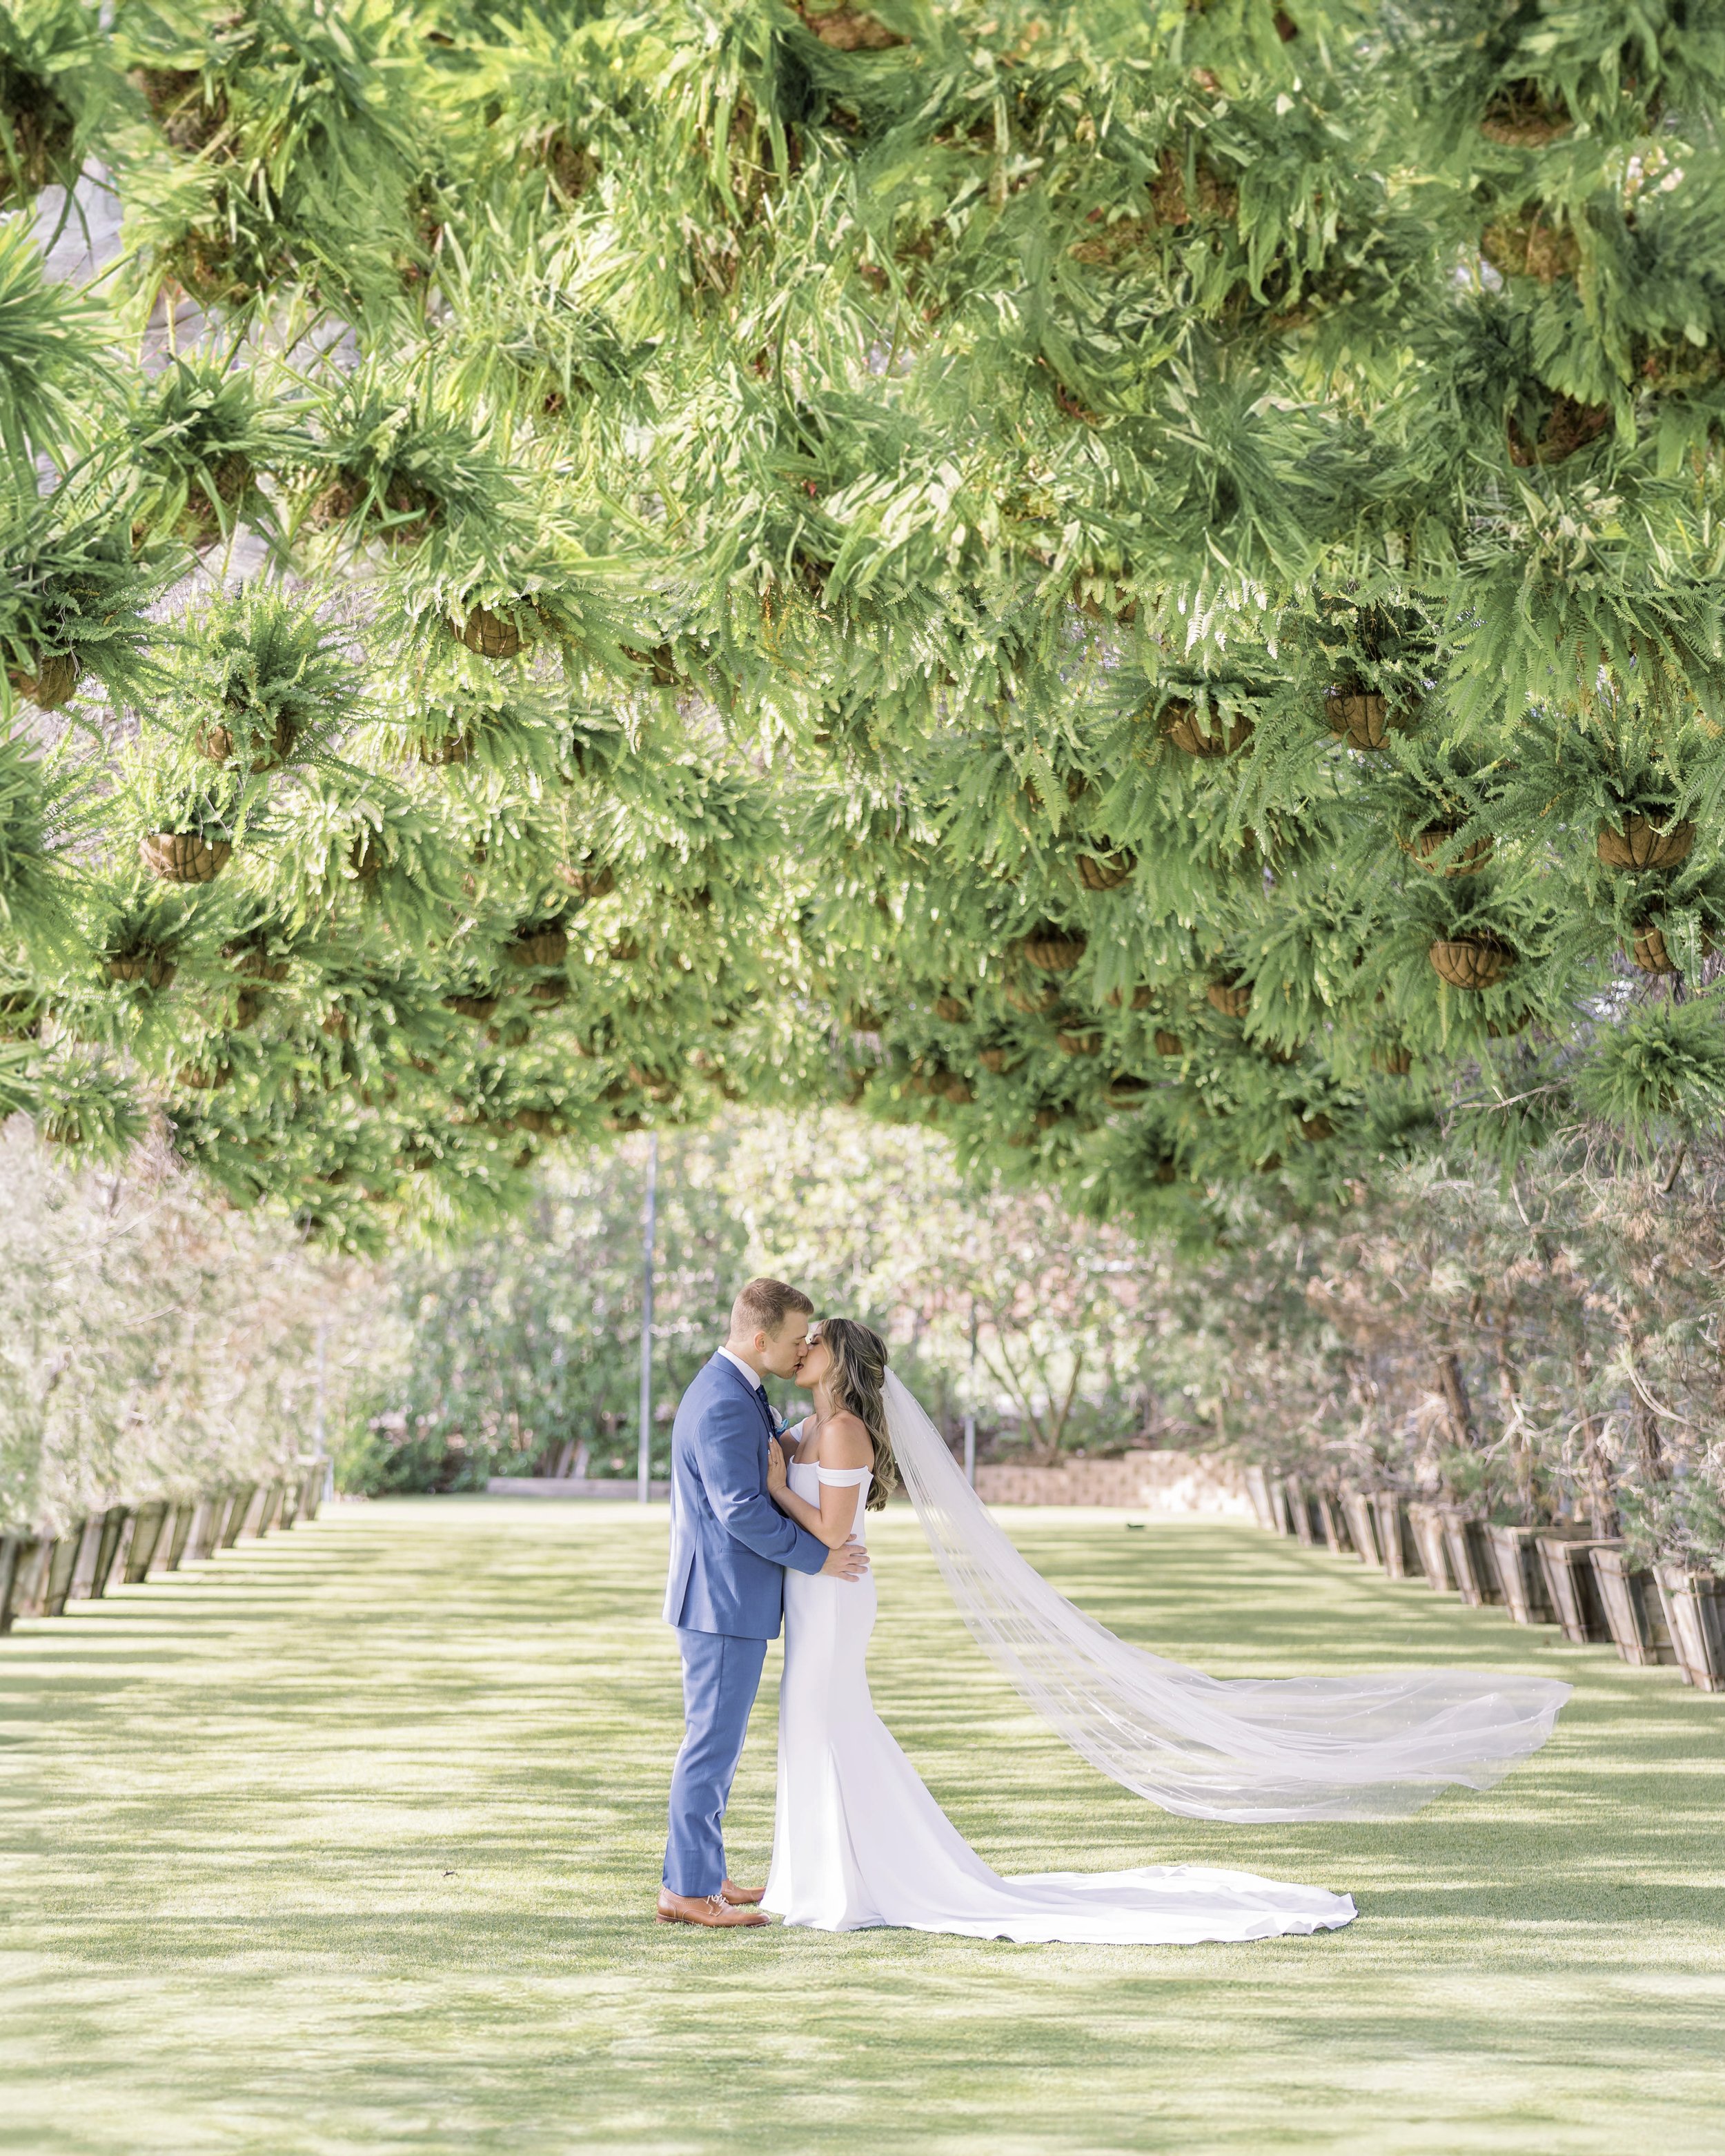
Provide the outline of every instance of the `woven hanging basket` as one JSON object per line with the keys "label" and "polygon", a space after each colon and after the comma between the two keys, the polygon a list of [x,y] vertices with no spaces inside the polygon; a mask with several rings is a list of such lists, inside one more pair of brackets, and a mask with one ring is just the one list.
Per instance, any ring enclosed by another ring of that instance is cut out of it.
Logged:
{"label": "woven hanging basket", "polygon": [[1176,700],[1164,708],[1162,723],[1163,736],[1175,749],[1194,757],[1209,759],[1224,757],[1235,752],[1251,737],[1255,722],[1243,716],[1224,722],[1219,715],[1210,715],[1207,725],[1195,706],[1186,700]]}
{"label": "woven hanging basket", "polygon": [[1358,687],[1337,686],[1325,692],[1324,718],[1332,732],[1344,739],[1349,747],[1362,752],[1382,750],[1394,726],[1386,700],[1380,693]]}
{"label": "woven hanging basket", "polygon": [[1184,1055],[1183,1041],[1180,1036],[1168,1029],[1158,1028],[1153,1033],[1153,1045],[1158,1055],[1165,1057],[1177,1057]]}
{"label": "woven hanging basket", "polygon": [[1692,850],[1697,832],[1693,823],[1676,821],[1662,830],[1639,814],[1630,814],[1621,827],[1601,826],[1596,836],[1597,857],[1603,865],[1616,870],[1635,871],[1671,866],[1681,862]]}
{"label": "woven hanging basket", "polygon": [[[1134,1010],[1142,1010],[1150,1008],[1154,999],[1154,990],[1147,983],[1132,989],[1129,998],[1130,1008]],[[1128,993],[1121,988],[1108,992],[1104,1000],[1111,1007],[1117,1009],[1127,1007],[1128,1001]]]}
{"label": "woven hanging basket", "polygon": [[1504,977],[1516,964],[1516,953],[1499,940],[1488,935],[1470,935],[1435,941],[1430,946],[1429,957],[1433,968],[1447,984],[1465,991],[1485,990]]}
{"label": "woven hanging basket", "polygon": [[1076,857],[1076,866],[1081,882],[1090,892],[1101,893],[1117,889],[1131,880],[1136,867],[1136,858],[1130,852],[1122,850],[1102,855],[1081,855]]}
{"label": "woven hanging basket", "polygon": [[957,1024],[964,1023],[969,1017],[968,1008],[961,999],[949,993],[943,993],[936,998],[933,1006],[935,1015],[944,1023]]}
{"label": "woven hanging basket", "polygon": [[[264,774],[279,767],[292,752],[298,731],[285,716],[276,720],[271,733],[271,746],[254,757],[249,767],[254,775]],[[199,731],[195,738],[199,752],[216,765],[224,765],[232,758],[237,743],[234,731],[227,724],[216,724]]]}
{"label": "woven hanging basket", "polygon": [[995,1075],[1002,1075],[1018,1066],[1010,1055],[1010,1051],[1004,1047],[995,1046],[982,1049],[978,1059],[984,1069]]}
{"label": "woven hanging basket", "polygon": [[131,952],[107,958],[106,964],[110,978],[117,983],[142,983],[153,989],[165,988],[172,983],[177,973],[177,963],[157,952],[146,950]]}
{"label": "woven hanging basket", "polygon": [[445,997],[443,1000],[445,1007],[456,1014],[478,1022],[488,1019],[495,1014],[500,999],[497,996],[481,993],[459,993]]}
{"label": "woven hanging basket", "polygon": [[1453,845],[1461,827],[1450,825],[1430,825],[1415,834],[1410,839],[1402,842],[1404,849],[1429,870],[1450,878],[1476,874],[1491,859],[1495,841],[1489,833],[1456,851]]}
{"label": "woven hanging basket", "polygon": [[415,748],[416,756],[422,764],[434,767],[464,766],[470,758],[473,747],[473,737],[470,732],[452,732],[436,739],[418,741]]}
{"label": "woven hanging basket", "polygon": [[516,1110],[511,1120],[515,1127],[540,1136],[559,1134],[564,1127],[560,1119],[551,1111],[530,1108]]}
{"label": "woven hanging basket", "polygon": [[609,895],[615,888],[615,874],[609,865],[595,865],[589,862],[582,864],[560,863],[555,872],[559,880],[576,896],[595,901]]}
{"label": "woven hanging basket", "polygon": [[1243,1019],[1250,1009],[1252,991],[1250,984],[1238,982],[1217,981],[1209,984],[1205,990],[1207,1000],[1220,1014],[1231,1019]]}
{"label": "woven hanging basket", "polygon": [[46,712],[59,709],[72,698],[82,675],[82,667],[76,658],[69,654],[59,654],[38,660],[34,674],[16,668],[7,669],[7,678],[15,694]]}
{"label": "woven hanging basket", "polygon": [[162,880],[184,885],[204,885],[213,881],[231,859],[233,846],[227,841],[208,842],[193,834],[162,832],[147,834],[141,842],[141,855],[146,867]]}
{"label": "woven hanging basket", "polygon": [[1063,1031],[1056,1033],[1057,1045],[1064,1054],[1072,1056],[1095,1056],[1101,1053],[1103,1038],[1100,1030]]}
{"label": "woven hanging basket", "polygon": [[1004,998],[1011,1008],[1023,1014],[1031,1016],[1045,1015],[1057,1007],[1061,999],[1058,990],[1051,987],[1030,989],[1011,983],[1004,988]]}
{"label": "woven hanging basket", "polygon": [[555,1006],[567,1000],[569,993],[569,985],[567,979],[554,977],[533,983],[527,991],[531,999],[544,1005]]}
{"label": "woven hanging basket", "polygon": [[387,863],[382,840],[377,832],[367,831],[354,839],[349,850],[349,861],[357,878],[362,881],[370,881],[378,877]]}
{"label": "woven hanging basket", "polygon": [[1411,1051],[1404,1045],[1397,1045],[1373,1049],[1370,1060],[1373,1068],[1388,1075],[1400,1076],[1408,1075],[1411,1069],[1413,1059]]}
{"label": "woven hanging basket", "polygon": [[456,633],[467,649],[480,656],[500,662],[518,656],[524,644],[521,632],[512,620],[497,614],[483,605],[475,605],[470,612],[465,628]]}
{"label": "woven hanging basket", "polygon": [[1061,974],[1076,969],[1086,952],[1086,939],[1082,936],[1050,932],[1025,938],[1021,946],[1026,962],[1041,972]]}
{"label": "woven hanging basket", "polygon": [[506,961],[517,967],[555,967],[565,963],[568,951],[568,937],[561,922],[536,927],[524,927],[517,930],[516,936],[504,947]]}
{"label": "woven hanging basket", "polygon": [[233,960],[235,971],[249,978],[266,982],[279,983],[287,978],[290,969],[288,961],[271,959],[266,948],[256,945],[235,942],[224,946],[223,955]]}
{"label": "woven hanging basket", "polygon": [[1117,1074],[1108,1081],[1105,1096],[1110,1104],[1117,1106],[1137,1106],[1153,1089],[1150,1081],[1128,1074]]}
{"label": "woven hanging basket", "polygon": [[1656,975],[1675,974],[1679,969],[1671,956],[1662,929],[1656,922],[1649,921],[1638,925],[1633,932],[1630,955],[1635,966],[1645,973]]}
{"label": "woven hanging basket", "polygon": [[1298,1119],[1297,1127],[1301,1137],[1307,1142],[1315,1143],[1327,1142],[1335,1136],[1334,1124],[1327,1116],[1319,1112]]}

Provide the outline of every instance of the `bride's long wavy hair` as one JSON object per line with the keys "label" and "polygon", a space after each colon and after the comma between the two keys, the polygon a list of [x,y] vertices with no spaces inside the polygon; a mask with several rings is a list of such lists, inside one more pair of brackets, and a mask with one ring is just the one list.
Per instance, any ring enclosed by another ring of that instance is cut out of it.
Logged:
{"label": "bride's long wavy hair", "polygon": [[866,1509],[882,1509],[899,1485],[900,1477],[887,1428],[883,1392],[889,1360],[887,1345],[876,1333],[857,1321],[839,1317],[824,1317],[819,1323],[819,1337],[831,1353],[832,1368],[826,1383],[834,1404],[856,1415],[867,1430],[874,1448],[873,1475]]}

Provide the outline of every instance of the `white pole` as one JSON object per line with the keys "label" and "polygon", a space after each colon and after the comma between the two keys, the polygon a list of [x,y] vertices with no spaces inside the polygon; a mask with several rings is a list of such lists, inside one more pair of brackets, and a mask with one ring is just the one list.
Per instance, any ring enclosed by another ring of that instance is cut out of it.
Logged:
{"label": "white pole", "polygon": [[973,1489],[975,1483],[976,1436],[975,1396],[978,1350],[978,1321],[975,1298],[971,1299],[969,1349],[969,1369],[966,1411],[963,1424],[964,1471],[967,1482]]}
{"label": "white pole", "polygon": [[649,1502],[652,1397],[655,1250],[656,1224],[657,1132],[649,1135],[644,1229],[643,1295],[640,1354],[638,1497],[642,1505]]}

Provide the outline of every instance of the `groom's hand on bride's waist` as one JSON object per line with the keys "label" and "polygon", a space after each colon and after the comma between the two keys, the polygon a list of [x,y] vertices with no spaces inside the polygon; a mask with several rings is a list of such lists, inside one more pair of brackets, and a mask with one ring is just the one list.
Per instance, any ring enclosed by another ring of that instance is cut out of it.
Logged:
{"label": "groom's hand on bride's waist", "polygon": [[821,1574],[854,1582],[864,1578],[870,1566],[867,1549],[861,1544],[846,1543],[831,1549],[821,1569]]}

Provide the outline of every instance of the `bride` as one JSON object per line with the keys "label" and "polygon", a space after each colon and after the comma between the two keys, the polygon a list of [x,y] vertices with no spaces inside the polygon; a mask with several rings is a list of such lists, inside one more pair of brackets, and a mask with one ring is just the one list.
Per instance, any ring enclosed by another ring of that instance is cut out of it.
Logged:
{"label": "bride", "polygon": [[[1351,1897],[1224,1869],[1184,1864],[1111,1872],[1000,1877],[972,1850],[939,1807],[872,1707],[865,1662],[877,1606],[872,1573],[856,1580],[788,1570],[774,1840],[764,1906],[789,1924],[834,1931],[884,1925],[1026,1942],[1166,1943],[1248,1939],[1343,1926],[1355,1915]],[[937,1473],[937,1450],[964,1488],[944,1445],[888,1368],[886,1345],[858,1322],[829,1317],[813,1331],[796,1382],[814,1393],[814,1413],[784,1440],[796,1449],[788,1461],[776,1442],[769,1455],[768,1491],[781,1510],[830,1548],[861,1538],[865,1512],[882,1507],[900,1481],[901,1454],[914,1450],[923,1481]],[[912,1489],[928,1527],[925,1493]]]}

